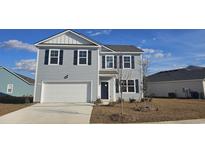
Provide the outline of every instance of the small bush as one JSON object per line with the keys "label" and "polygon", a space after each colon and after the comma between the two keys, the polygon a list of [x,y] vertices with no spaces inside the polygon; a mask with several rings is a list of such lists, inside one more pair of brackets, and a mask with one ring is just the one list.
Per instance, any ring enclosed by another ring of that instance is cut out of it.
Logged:
{"label": "small bush", "polygon": [[169,94],[168,92],[168,97],[171,98],[176,98],[176,96],[177,98],[176,93],[170,92]]}
{"label": "small bush", "polygon": [[14,104],[29,103],[33,103],[33,97],[21,97],[7,96],[1,96],[0,99],[0,103]]}
{"label": "small bush", "polygon": [[129,102],[132,103],[136,102],[136,99],[130,98],[129,97]]}
{"label": "small bush", "polygon": [[102,104],[102,100],[99,98],[95,100],[97,101],[94,102],[95,105],[99,105]]}

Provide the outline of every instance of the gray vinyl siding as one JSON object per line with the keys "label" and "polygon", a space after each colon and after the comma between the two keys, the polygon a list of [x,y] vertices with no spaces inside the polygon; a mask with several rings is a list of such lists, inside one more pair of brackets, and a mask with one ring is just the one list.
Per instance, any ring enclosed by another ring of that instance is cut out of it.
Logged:
{"label": "gray vinyl siding", "polygon": [[15,96],[33,96],[33,94],[34,86],[27,83],[13,74],[9,72],[3,68],[0,68],[0,93],[7,94],[7,85],[9,84],[13,84],[13,92],[12,94],[8,94],[8,95]]}
{"label": "gray vinyl siding", "polygon": [[[34,101],[36,102],[40,102],[41,94],[42,81],[50,81],[48,80],[64,82],[69,81],[91,81],[92,83],[92,87],[91,85],[92,91],[92,98],[91,102],[97,99],[97,94],[98,88],[97,90],[98,72],[98,50],[97,48],[82,48],[84,49],[86,49],[91,50],[92,54],[91,65],[85,66],[73,65],[74,50],[78,50],[73,48],[74,49],[68,48],[70,49],[63,49],[64,53],[63,58],[63,65],[44,65],[44,63],[45,49],[39,49],[38,58],[38,66],[37,70],[35,95]],[[64,75],[65,76],[68,75],[68,79],[64,79]],[[79,49],[83,49],[81,48],[79,48]]]}
{"label": "gray vinyl siding", "polygon": [[[122,53],[124,54],[109,53],[109,55],[117,55],[119,59],[120,54],[121,55],[133,55],[135,60],[135,68],[133,69],[122,69],[123,77],[123,79],[131,80],[135,80],[138,79],[139,83],[139,93],[134,92],[134,93],[127,92],[123,92],[123,97],[125,100],[129,100],[129,98],[132,98],[137,99],[141,98],[142,94],[142,88],[143,84],[142,79],[142,71],[141,58],[141,54],[136,53],[132,54],[126,54]],[[100,69],[103,70],[107,70],[102,68],[102,56],[104,55],[108,55],[108,53],[104,54],[105,53],[101,53],[100,58]],[[117,100],[120,96],[120,93],[116,93],[116,98]],[[128,78],[126,75],[126,74],[130,74]],[[112,86],[112,88],[115,88],[115,86]],[[113,89],[110,90],[113,92]],[[114,69],[112,70],[116,70],[118,69]]]}

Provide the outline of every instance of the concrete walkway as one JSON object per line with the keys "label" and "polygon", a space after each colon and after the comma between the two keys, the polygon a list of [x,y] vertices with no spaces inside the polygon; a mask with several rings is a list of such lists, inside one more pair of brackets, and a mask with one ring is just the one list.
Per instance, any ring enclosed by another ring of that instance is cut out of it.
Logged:
{"label": "concrete walkway", "polygon": [[150,123],[153,124],[205,124],[205,119],[192,119],[190,120],[185,120],[171,121],[156,122]]}
{"label": "concrete walkway", "polygon": [[45,104],[36,104],[14,112],[5,115],[0,117],[0,124],[85,124],[89,123],[92,110],[92,104],[86,103],[47,103]]}

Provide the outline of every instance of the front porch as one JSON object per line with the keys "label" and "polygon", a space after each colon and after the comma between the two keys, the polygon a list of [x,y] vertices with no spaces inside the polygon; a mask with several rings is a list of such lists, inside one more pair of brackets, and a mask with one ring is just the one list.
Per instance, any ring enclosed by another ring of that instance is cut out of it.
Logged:
{"label": "front porch", "polygon": [[115,80],[117,76],[117,71],[113,70],[101,70],[99,73],[99,85],[98,96],[103,102],[104,103],[106,104],[113,101],[116,101],[116,97],[115,84]]}

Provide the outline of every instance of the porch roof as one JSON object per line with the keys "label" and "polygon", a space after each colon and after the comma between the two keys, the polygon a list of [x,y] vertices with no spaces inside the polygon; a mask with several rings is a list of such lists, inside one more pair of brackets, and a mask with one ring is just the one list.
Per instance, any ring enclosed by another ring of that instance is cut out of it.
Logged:
{"label": "porch roof", "polygon": [[101,70],[100,69],[99,74],[104,74],[115,75],[119,73],[115,70]]}

